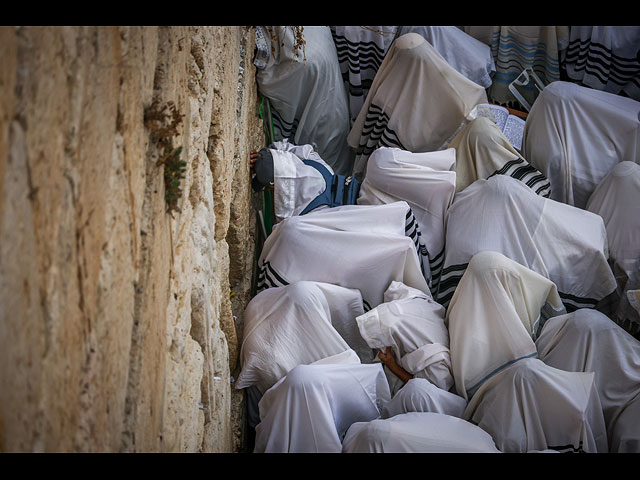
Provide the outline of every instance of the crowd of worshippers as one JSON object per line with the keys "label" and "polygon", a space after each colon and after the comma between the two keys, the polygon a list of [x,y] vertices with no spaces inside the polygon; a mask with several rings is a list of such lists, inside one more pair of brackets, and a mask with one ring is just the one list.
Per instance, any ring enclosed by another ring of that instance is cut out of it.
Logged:
{"label": "crowd of worshippers", "polygon": [[[271,144],[250,156],[254,189],[272,188],[275,226],[264,242],[258,261],[257,293],[245,308],[240,372],[234,386],[246,391],[249,424],[255,433],[254,452],[506,452],[640,452],[640,101],[604,87],[553,78],[538,95],[526,117],[521,147],[513,146],[491,116],[479,114],[501,72],[493,48],[459,27],[304,27],[304,57],[295,49],[292,27],[258,27],[256,64],[259,90],[270,101]],[[528,31],[521,36],[536,45],[546,42],[549,58],[562,54],[561,27],[482,27],[518,37],[518,29],[538,29],[537,39]],[[584,26],[577,32],[563,32],[564,38],[584,38]]]}

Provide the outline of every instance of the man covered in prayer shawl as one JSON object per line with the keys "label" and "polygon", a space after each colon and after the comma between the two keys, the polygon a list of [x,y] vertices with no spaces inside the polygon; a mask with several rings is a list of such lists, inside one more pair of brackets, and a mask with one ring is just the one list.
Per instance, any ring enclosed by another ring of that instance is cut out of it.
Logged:
{"label": "man covered in prayer shawl", "polygon": [[551,198],[583,209],[596,187],[616,164],[625,161],[640,163],[640,102],[632,99],[566,82],[555,82],[546,86],[533,105],[526,122],[523,138],[523,156],[550,180],[552,187]]}
{"label": "man covered in prayer shawl", "polygon": [[438,413],[420,412],[409,412],[385,419],[377,419],[367,422],[357,422],[351,425],[345,436],[343,443],[343,453],[501,453],[488,433],[471,423],[460,418]]}
{"label": "man covered in prayer shawl", "polygon": [[365,177],[368,158],[375,149],[383,146],[394,147],[413,152],[428,152],[445,148],[475,106],[481,103],[488,103],[484,88],[457,72],[423,37],[415,33],[407,33],[394,41],[377,73],[365,102],[348,136],[348,144],[357,151],[352,175],[361,182]]}
{"label": "man covered in prayer shawl", "polygon": [[346,140],[350,127],[349,107],[335,47],[330,29],[326,26],[289,27],[285,26],[259,27],[255,28],[257,53],[254,62],[257,69],[256,77],[260,93],[269,99],[271,112],[267,122],[272,122],[273,141],[288,139],[296,145],[311,144],[321,157],[339,174],[351,175],[354,153],[347,144]]}
{"label": "man covered in prayer shawl", "polygon": [[367,422],[379,417],[381,408],[390,400],[389,388],[381,364],[360,364],[356,356],[347,357],[340,355],[321,360],[310,365],[300,365],[296,367],[265,393],[259,403],[260,421],[256,428],[254,453],[341,453],[344,436],[349,427],[356,422]]}
{"label": "man covered in prayer shawl", "polygon": [[351,121],[355,120],[361,109],[376,74],[390,46],[396,37],[397,26],[330,26],[336,47],[340,68],[346,87]]}
{"label": "man covered in prayer shawl", "polygon": [[608,253],[606,230],[602,218],[596,214],[540,196],[520,181],[506,175],[495,175],[486,180],[479,179],[457,195],[448,212],[446,231],[445,257],[437,300],[446,307],[472,256],[481,251],[487,250],[498,252],[549,279],[556,284],[561,298],[568,309],[587,307],[594,308],[598,302],[614,291],[616,287],[615,278],[607,261]]}
{"label": "man covered in prayer shawl", "polygon": [[[370,348],[385,351],[389,346],[401,368],[413,377],[425,378],[438,387],[446,391],[453,387],[453,381],[449,351],[449,335],[444,322],[445,312],[444,307],[434,301],[430,295],[414,288],[409,287],[400,282],[394,281],[384,293],[384,302],[373,309],[358,316],[356,320],[361,336]],[[393,371],[386,370],[390,380],[392,394],[396,393],[402,385]]]}
{"label": "man covered in prayer shawl", "polygon": [[276,223],[293,215],[302,215],[318,209],[356,204],[360,183],[348,177],[335,174],[333,170],[310,145],[295,146],[285,139],[274,143],[258,152],[251,152],[250,159],[252,178],[252,188],[258,192],[269,185],[273,185],[273,204]]}
{"label": "man covered in prayer shawl", "polygon": [[446,318],[450,336],[450,349],[456,388],[459,395],[469,400],[463,418],[477,425],[492,436],[498,449],[506,453],[519,453],[550,450],[565,451],[607,452],[607,441],[604,420],[593,373],[568,372],[547,365],[537,358],[538,354],[534,340],[551,316],[562,313],[562,304],[555,285],[550,280],[496,252],[483,251],[473,257],[450,303]]}
{"label": "man covered in prayer shawl", "polygon": [[545,325],[540,336],[535,340],[540,359],[546,364],[559,369],[574,372],[593,372],[606,424],[610,452],[629,452],[640,453],[640,342],[632,337],[614,322],[600,312],[590,309],[581,309],[568,314],[552,318]]}
{"label": "man covered in prayer shawl", "polygon": [[585,86],[635,99],[640,101],[640,37],[640,26],[570,26],[569,41],[563,66],[566,70],[567,76],[573,81]]}
{"label": "man covered in prayer shawl", "polygon": [[469,35],[456,26],[398,26],[397,37],[401,36],[407,33],[416,33],[420,35],[441,54],[448,64],[467,78],[486,89],[492,85],[492,77],[496,70],[494,59],[489,46]]}
{"label": "man covered in prayer shawl", "polygon": [[514,148],[495,122],[488,118],[481,116],[470,121],[454,138],[448,146],[456,150],[456,192],[460,192],[478,179],[486,179],[494,175],[500,174],[512,177],[520,181],[530,188],[537,194],[549,198],[551,191],[551,185],[547,178],[540,172],[528,163],[522,155]]}
{"label": "man covered in prayer shawl", "polygon": [[[380,147],[372,153],[368,161],[366,178],[360,187],[357,201],[358,205],[373,205],[391,203],[398,201],[406,201],[414,214],[420,228],[421,236],[427,249],[433,281],[437,282],[444,255],[444,221],[446,213],[453,200],[456,186],[456,154],[453,148],[434,152],[414,153],[391,147]],[[435,282],[432,286],[433,291],[438,290]]]}
{"label": "man covered in prayer shawl", "polygon": [[616,294],[612,295],[611,304],[597,307],[612,318],[633,335],[640,335],[640,316],[636,310],[629,307],[629,293],[640,287],[640,207],[640,164],[628,161],[624,161],[615,165],[590,196],[586,209],[602,217],[606,228],[610,256],[609,260],[617,282]]}
{"label": "man covered in prayer shawl", "polygon": [[[370,363],[374,357],[373,351],[361,337],[355,319],[364,313],[362,298],[359,291],[324,283],[300,281],[287,286],[272,288],[262,291],[251,300],[245,309],[243,338],[240,353],[241,371],[235,384],[237,389],[255,388],[249,392],[250,414],[256,410],[253,402],[298,364],[309,364],[327,357],[339,354],[351,349],[356,353],[363,363]],[[251,426],[255,426],[255,417],[249,421]]]}
{"label": "man covered in prayer shawl", "polygon": [[[490,46],[495,61],[496,69],[489,92],[489,96],[492,101],[503,105],[517,100],[509,90],[509,85],[520,75],[523,70],[528,68],[534,71],[544,84],[560,80],[560,63],[568,44],[569,32],[569,26],[465,26],[464,31],[478,40]],[[532,90],[523,92],[531,104],[535,100],[536,91]]]}
{"label": "man covered in prayer shawl", "polygon": [[392,281],[398,281],[424,292],[429,292],[428,280],[430,276],[423,268],[428,269],[427,257],[417,231],[415,219],[406,201],[382,205],[353,205],[315,211],[307,215],[290,217],[277,224],[265,242],[258,263],[258,290],[285,285],[300,280],[304,280],[329,283],[347,288],[356,288],[361,292],[366,311],[383,302],[384,293]]}

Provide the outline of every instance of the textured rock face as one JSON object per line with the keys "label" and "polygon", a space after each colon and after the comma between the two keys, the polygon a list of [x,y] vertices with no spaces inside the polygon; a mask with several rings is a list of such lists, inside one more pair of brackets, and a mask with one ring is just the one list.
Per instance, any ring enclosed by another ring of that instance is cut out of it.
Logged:
{"label": "textured rock face", "polygon": [[[255,226],[247,160],[251,149],[259,149],[264,142],[257,110],[252,30],[242,27],[0,27],[0,268],[0,451],[232,452],[243,449],[243,399],[233,388],[232,375],[237,368],[241,314],[250,296]],[[179,158],[186,163],[175,212],[167,212],[163,140],[180,149]],[[162,128],[145,121],[152,106],[175,106],[177,120],[170,132],[159,133]]]}

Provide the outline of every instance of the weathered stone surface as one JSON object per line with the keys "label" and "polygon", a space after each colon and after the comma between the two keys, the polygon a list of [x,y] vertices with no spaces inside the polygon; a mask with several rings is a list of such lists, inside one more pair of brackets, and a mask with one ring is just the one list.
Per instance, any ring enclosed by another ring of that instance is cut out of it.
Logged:
{"label": "weathered stone surface", "polygon": [[[250,150],[260,148],[264,142],[257,108],[251,28],[241,27],[0,27],[0,272],[0,444],[0,451],[145,451],[230,452],[243,450],[243,394],[233,390],[233,375],[237,370],[242,311],[251,294],[255,225],[247,161]],[[167,213],[161,143],[145,121],[145,111],[155,101],[160,105],[174,104],[182,120],[169,138],[187,164],[177,211]]]}

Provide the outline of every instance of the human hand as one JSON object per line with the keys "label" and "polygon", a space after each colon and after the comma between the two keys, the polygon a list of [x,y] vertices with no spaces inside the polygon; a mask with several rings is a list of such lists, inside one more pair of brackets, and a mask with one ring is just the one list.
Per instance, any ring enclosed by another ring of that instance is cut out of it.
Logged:
{"label": "human hand", "polygon": [[395,358],[393,354],[392,348],[390,346],[386,347],[385,351],[379,351],[378,356],[383,363],[388,366],[391,365],[395,365]]}
{"label": "human hand", "polygon": [[251,151],[250,154],[250,166],[251,174],[254,174],[254,167],[255,163],[261,156],[260,152]]}

